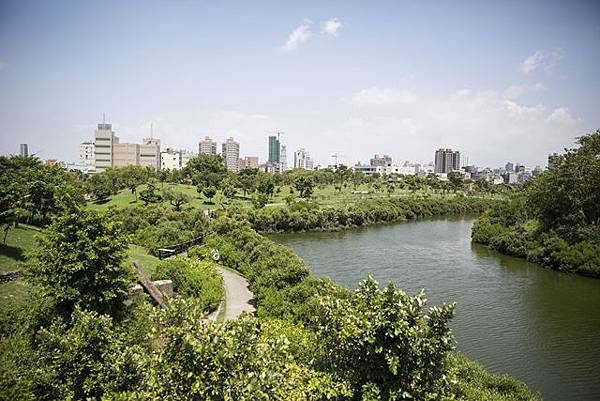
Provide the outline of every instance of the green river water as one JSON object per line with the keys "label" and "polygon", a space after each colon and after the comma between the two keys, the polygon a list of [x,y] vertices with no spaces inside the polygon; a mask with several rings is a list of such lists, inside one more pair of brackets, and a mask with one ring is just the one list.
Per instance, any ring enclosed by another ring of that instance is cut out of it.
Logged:
{"label": "green river water", "polygon": [[505,256],[470,242],[472,218],[436,219],[326,233],[320,232],[274,235],[270,238],[289,247],[302,257],[316,276],[328,276],[337,283],[354,288],[362,278],[371,273],[383,285],[391,281],[412,295],[426,288],[430,305],[446,302],[457,302],[457,313],[452,325],[459,349],[494,373],[506,373],[523,381],[534,391],[540,392],[545,401],[600,400],[600,280],[571,275],[545,269],[522,260]]}

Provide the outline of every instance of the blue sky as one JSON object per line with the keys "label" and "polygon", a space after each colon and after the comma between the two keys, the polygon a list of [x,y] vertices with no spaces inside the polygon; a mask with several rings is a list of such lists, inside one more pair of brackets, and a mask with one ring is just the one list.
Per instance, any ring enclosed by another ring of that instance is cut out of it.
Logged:
{"label": "blue sky", "polygon": [[151,121],[164,147],[197,149],[197,141],[207,134],[221,142],[231,135],[241,143],[241,154],[266,158],[268,133],[281,129],[290,154],[303,145],[320,164],[329,164],[334,151],[344,155],[342,162],[366,161],[375,153],[389,153],[395,160],[429,162],[438,147],[456,147],[478,166],[501,166],[507,161],[545,165],[547,154],[572,145],[575,137],[600,127],[600,2],[554,1],[368,1],[237,2],[203,1],[4,1],[0,1],[0,153],[15,153],[23,141],[42,157],[76,161],[80,142],[92,138],[94,127],[104,111],[122,141],[139,141],[148,134]]}

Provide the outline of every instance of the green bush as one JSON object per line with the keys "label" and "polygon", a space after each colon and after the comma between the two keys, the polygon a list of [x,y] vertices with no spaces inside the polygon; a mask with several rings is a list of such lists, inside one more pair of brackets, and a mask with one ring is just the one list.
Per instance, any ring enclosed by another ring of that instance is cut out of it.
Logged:
{"label": "green bush", "polygon": [[54,301],[57,308],[64,316],[69,316],[75,305],[102,313],[111,313],[121,308],[128,289],[133,284],[133,270],[123,264],[127,247],[127,239],[122,230],[119,222],[111,221],[94,211],[77,209],[55,220],[38,240],[39,246],[32,253],[28,265],[29,279],[40,288],[42,295]]}
{"label": "green bush", "polygon": [[482,366],[460,354],[451,357],[451,361],[456,379],[456,383],[454,389],[458,400],[473,401],[541,401],[540,395],[532,395],[525,384],[516,380],[508,375],[493,375],[485,371]]}
{"label": "green bush", "polygon": [[224,295],[223,281],[222,277],[217,271],[214,263],[210,261],[202,261],[195,259],[178,256],[174,258],[163,260],[157,265],[156,270],[152,277],[153,280],[169,279],[173,281],[173,287],[175,292],[186,297],[190,297],[197,298],[202,306],[203,310],[210,312],[217,309]]}

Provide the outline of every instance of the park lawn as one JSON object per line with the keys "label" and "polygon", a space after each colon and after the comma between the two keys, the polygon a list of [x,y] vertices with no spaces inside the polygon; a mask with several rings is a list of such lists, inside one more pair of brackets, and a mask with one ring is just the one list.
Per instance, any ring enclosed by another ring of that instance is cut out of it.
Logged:
{"label": "park lawn", "polygon": [[18,268],[18,264],[26,259],[26,253],[34,249],[36,245],[35,236],[41,232],[38,228],[22,224],[19,227],[10,229],[6,238],[6,244],[0,244],[0,272],[5,272],[19,269]]}
{"label": "park lawn", "polygon": [[[139,199],[140,192],[146,189],[146,185],[141,185],[137,188],[138,200],[132,192],[128,189],[122,190],[117,194],[109,197],[107,201],[99,202],[89,202],[87,206],[93,209],[102,211],[112,207],[123,208],[137,206],[143,206],[144,202]],[[182,209],[193,207],[203,210],[212,209],[220,209],[221,207],[219,200],[222,196],[220,190],[212,200],[213,204],[205,203],[208,199],[199,195],[195,186],[184,184],[177,184],[165,183],[163,188],[172,188],[173,190],[182,192],[186,194],[190,197],[190,202],[186,204],[182,205]],[[166,207],[172,207],[169,202],[165,201],[159,203]],[[158,185],[157,188],[159,194],[162,188]],[[246,201],[241,203],[251,203]]]}
{"label": "park lawn", "polygon": [[160,261],[160,259],[154,256],[149,254],[144,247],[132,244],[130,244],[127,253],[127,258],[125,263],[133,269],[133,262],[137,262],[148,277],[152,276],[154,274],[157,265]]}

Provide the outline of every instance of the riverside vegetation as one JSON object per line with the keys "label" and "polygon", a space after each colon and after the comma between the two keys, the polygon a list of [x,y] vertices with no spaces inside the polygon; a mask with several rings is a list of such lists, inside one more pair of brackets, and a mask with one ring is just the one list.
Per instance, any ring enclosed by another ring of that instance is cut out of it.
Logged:
{"label": "riverside vegetation", "polygon": [[[11,183],[19,192],[2,192],[3,220],[10,228],[25,221],[44,226],[33,252],[21,264],[26,270],[26,295],[0,306],[0,399],[66,399],[263,400],[272,399],[315,400],[333,399],[344,400],[535,400],[524,385],[509,377],[492,375],[456,352],[449,324],[455,305],[427,306],[424,292],[411,296],[390,284],[382,290],[376,281],[367,277],[355,292],[313,275],[296,254],[256,232],[341,228],[448,213],[478,213],[495,200],[464,196],[425,196],[366,200],[364,204],[335,206],[309,201],[295,202],[286,207],[263,207],[259,201],[251,208],[231,202],[214,218],[207,218],[199,208],[177,206],[177,202],[147,202],[147,206],[112,208],[100,213],[84,206],[85,181],[81,176],[56,170],[56,184],[49,184],[42,195],[52,200],[43,211],[28,202],[29,181],[19,179],[23,169],[32,175],[47,168],[27,158],[0,159],[3,183]],[[153,307],[146,296],[128,306],[123,301],[133,280],[131,266],[125,265],[127,245],[133,243],[151,251],[158,247],[203,235],[207,246],[189,250],[189,256],[158,262],[151,277],[173,279],[176,293],[165,309]],[[208,250],[219,249],[222,264],[246,275],[257,300],[257,317],[246,316],[224,323],[201,321],[222,297],[222,288]],[[215,178],[210,171],[196,170],[196,181],[207,187]]]}
{"label": "riverside vegetation", "polygon": [[528,182],[527,186],[505,202],[498,202],[478,218],[473,228],[472,237],[473,241],[487,245],[496,250],[509,255],[521,257],[552,269],[600,278],[600,131],[580,137],[577,148],[566,150],[564,154],[552,157],[552,166],[537,177]]}

